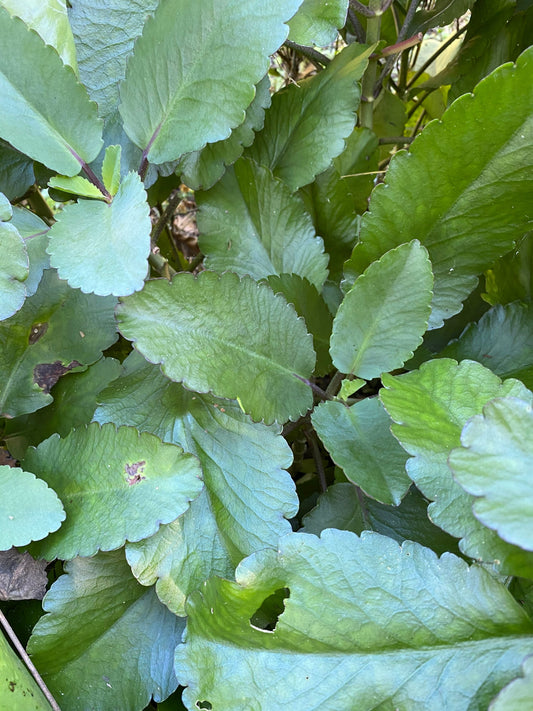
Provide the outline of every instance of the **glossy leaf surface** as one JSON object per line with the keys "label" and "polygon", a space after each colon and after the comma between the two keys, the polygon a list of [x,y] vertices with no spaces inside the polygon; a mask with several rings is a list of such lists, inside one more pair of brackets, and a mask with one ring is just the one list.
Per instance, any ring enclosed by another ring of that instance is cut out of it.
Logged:
{"label": "glossy leaf surface", "polygon": [[348,0],[331,0],[324,4],[321,0],[304,0],[301,6],[289,23],[289,39],[302,45],[313,45],[324,46],[334,41],[337,33],[337,29],[344,26],[349,3]]}
{"label": "glossy leaf surface", "polygon": [[2,246],[3,256],[0,266],[0,321],[10,317],[18,311],[22,306],[26,297],[25,281],[29,273],[29,263],[26,248],[22,239],[16,228],[8,222],[0,222],[0,242]]}

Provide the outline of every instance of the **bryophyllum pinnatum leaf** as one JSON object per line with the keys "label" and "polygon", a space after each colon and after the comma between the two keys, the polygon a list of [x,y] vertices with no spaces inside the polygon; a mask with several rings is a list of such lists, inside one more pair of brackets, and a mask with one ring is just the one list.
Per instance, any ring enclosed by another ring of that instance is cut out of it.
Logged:
{"label": "bryophyllum pinnatum leaf", "polygon": [[147,259],[150,252],[150,238],[151,224],[145,190],[137,173],[129,173],[120,185],[117,193],[110,204],[92,200],[81,200],[75,204],[67,205],[58,216],[49,233],[49,245],[47,250],[51,257],[51,265],[57,269],[60,277],[67,280],[72,288],[80,288],[85,293],[94,293],[100,295],[127,295],[142,288],[148,271]]}
{"label": "bryophyllum pinnatum leaf", "polygon": [[127,558],[136,576],[145,585],[156,583],[157,595],[174,613],[184,615],[185,596],[211,576],[231,577],[238,562],[245,556],[259,549],[277,546],[278,538],[292,530],[287,519],[297,513],[298,501],[291,477],[284,469],[291,464],[292,455],[278,428],[251,422],[235,403],[191,392],[164,377],[156,366],[147,363],[134,351],[125,362],[125,374],[101,393],[94,418],[100,422],[111,421],[118,425],[130,425],[157,435],[164,441],[176,443],[199,458],[202,467],[205,488],[182,517],[167,526],[162,526],[154,536],[138,543],[126,545]]}
{"label": "bryophyllum pinnatum leaf", "polygon": [[232,271],[242,275],[247,274],[257,280],[276,274],[293,273],[306,278],[320,290],[326,278],[328,260],[321,237],[317,237],[310,215],[306,211],[300,198],[292,194],[285,184],[273,176],[270,170],[242,157],[233,167],[228,168],[223,178],[209,191],[197,194],[197,201],[200,209],[198,214],[199,244],[201,250],[206,256],[206,267],[218,271]]}
{"label": "bryophyllum pinnatum leaf", "polygon": [[338,310],[334,320],[330,351],[334,365],[342,372],[356,375],[367,380],[377,377],[382,373],[401,367],[420,344],[428,322],[432,293],[433,277],[427,252],[417,239],[386,252],[380,259],[369,266],[346,295]]}
{"label": "bryophyllum pinnatum leaf", "polygon": [[15,150],[6,142],[0,140],[0,191],[4,193],[10,200],[21,197],[35,180],[33,169],[33,162],[23,154]]}
{"label": "bryophyllum pinnatum leaf", "polygon": [[502,539],[529,551],[533,551],[533,497],[531,483],[531,473],[533,469],[533,416],[532,401],[527,402],[514,398],[498,398],[485,404],[482,415],[477,415],[467,422],[461,434],[461,447],[452,451],[448,461],[456,480],[470,494],[476,498],[473,507],[474,515],[486,526],[497,531]]}
{"label": "bryophyllum pinnatum leaf", "polygon": [[7,222],[0,222],[0,243],[2,247],[2,260],[0,264],[0,321],[9,318],[21,308],[26,298],[25,282],[29,273],[29,263],[27,251],[23,240],[15,226]]}
{"label": "bryophyllum pinnatum leaf", "polygon": [[183,154],[200,149],[206,144],[228,138],[231,130],[243,122],[246,109],[254,99],[254,87],[268,70],[268,58],[285,40],[288,29],[285,23],[301,4],[301,0],[249,0],[245,3],[235,0],[172,0],[160,3],[153,17],[147,20],[142,35],[136,42],[133,55],[128,62],[125,79],[120,89],[121,102],[120,109],[126,133],[154,164],[178,159]]}
{"label": "bryophyllum pinnatum leaf", "polygon": [[485,272],[485,293],[484,297],[491,304],[501,304],[505,305],[516,300],[527,301],[533,300],[533,231],[529,231],[517,244],[516,248],[499,259],[490,269]]}
{"label": "bryophyllum pinnatum leaf", "polygon": [[66,516],[61,502],[54,491],[48,487],[44,481],[38,479],[31,473],[16,467],[10,467],[6,465],[0,465],[0,550],[8,550],[13,546],[26,546],[30,541],[42,539],[50,532],[58,529]]}
{"label": "bryophyllum pinnatum leaf", "polygon": [[273,97],[271,107],[266,111],[264,128],[257,135],[252,147],[245,152],[261,165],[269,167],[277,177],[281,178],[293,191],[311,182],[315,176],[328,168],[332,160],[343,151],[346,139],[353,131],[356,120],[355,113],[360,101],[360,86],[358,82],[367,66],[368,58],[373,48],[355,43],[344,48],[327,67],[316,75],[276,93]]}
{"label": "bryophyllum pinnatum leaf", "polygon": [[[387,173],[386,184],[378,186],[373,193],[369,211],[363,219],[359,242],[346,266],[345,274],[350,281],[385,252],[415,235],[428,250],[435,274],[435,285],[430,328],[438,328],[445,319],[460,311],[462,301],[477,284],[477,275],[513,246],[514,242],[530,228],[533,146],[533,48],[521,54],[515,65],[507,64],[500,67],[478,85],[472,94],[463,95],[444,113],[442,120],[433,122],[418,136],[408,152],[402,152],[393,158]],[[493,102],[498,95],[497,108]]]}
{"label": "bryophyllum pinnatum leaf", "polygon": [[58,279],[55,270],[46,270],[35,294],[26,300],[20,311],[10,318],[0,323],[0,370],[5,377],[0,382],[0,416],[14,417],[37,410],[53,401],[49,391],[60,377],[74,368],[93,363],[101,357],[102,351],[112,345],[117,337],[114,316],[115,298],[89,295],[70,288],[67,283]]}
{"label": "bryophyllum pinnatum leaf", "polygon": [[469,359],[478,361],[501,377],[513,376],[523,381],[527,387],[533,387],[533,305],[515,302],[504,306],[496,305],[482,316],[478,323],[470,324],[461,335],[458,340],[453,342],[442,351],[442,355],[458,360]]}
{"label": "bryophyllum pinnatum leaf", "polygon": [[410,486],[411,481],[405,470],[407,455],[390,432],[391,419],[377,398],[366,398],[349,407],[338,401],[327,401],[320,404],[312,413],[312,423],[334,462],[341,467],[349,480],[361,488],[366,494],[383,503],[398,505]]}
{"label": "bryophyllum pinnatum leaf", "polygon": [[172,281],[156,280],[147,283],[142,291],[123,299],[116,312],[120,330],[150,362],[161,363],[162,370],[167,377],[199,392],[212,391],[217,397],[238,398],[244,411],[250,414],[254,420],[263,420],[268,424],[297,418],[312,406],[312,394],[310,388],[298,378],[309,378],[314,368],[315,358],[311,337],[291,306],[279,295],[274,295],[270,288],[247,277],[240,278],[234,273],[216,274],[205,270],[196,278],[189,274],[177,274]]}
{"label": "bryophyllum pinnatum leaf", "polygon": [[308,46],[312,45],[325,46],[334,41],[337,35],[337,29],[344,27],[348,8],[349,0],[330,0],[325,3],[320,0],[304,0],[299,9],[289,23],[289,39],[299,44]]}
{"label": "bryophyllum pinnatum leaf", "polygon": [[77,711],[81,708],[139,711],[148,704],[152,696],[159,701],[170,695],[178,685],[173,669],[173,651],[180,642],[185,622],[168,611],[158,600],[153,589],[141,586],[133,577],[121,550],[111,553],[102,553],[92,558],[78,558],[65,564],[66,575],[62,575],[53,585],[43,601],[45,612],[33,630],[28,649],[48,687],[61,704],[62,711]]}
{"label": "bryophyllum pinnatum leaf", "polygon": [[162,523],[169,523],[180,516],[202,489],[201,470],[196,458],[186,454],[177,446],[161,442],[159,438],[127,427],[115,428],[113,424],[101,425],[92,422],[89,426],[77,428],[62,440],[57,434],[42,442],[36,449],[30,448],[26,454],[23,466],[47,482],[58,494],[64,505],[67,517],[60,531],[34,546],[39,556],[51,560],[55,558],[71,559],[77,556],[92,556],[99,550],[109,551],[122,546],[126,540],[136,541],[154,534]]}
{"label": "bryophyllum pinnatum leaf", "polygon": [[498,563],[504,573],[533,577],[533,555],[503,540],[493,531],[483,526],[473,514],[472,509],[475,498],[466,492],[455,480],[447,461],[451,451],[460,445],[461,432],[468,419],[480,413],[485,403],[494,398],[516,397],[533,403],[533,395],[519,381],[511,379],[503,382],[492,372],[478,363],[466,360],[459,364],[452,359],[436,359],[423,364],[420,369],[400,376],[382,375],[384,388],[380,391],[380,397],[394,423],[391,428],[393,434],[411,456],[406,465],[407,472],[418,488],[432,503],[428,506],[428,514],[433,522],[455,537],[462,539],[459,545],[464,554],[488,563]]}
{"label": "bryophyllum pinnatum leaf", "polygon": [[48,183],[49,187],[55,188],[62,191],[83,197],[104,200],[105,198],[98,188],[85,178],[81,176],[67,177],[69,176],[53,176]]}
{"label": "bryophyllum pinnatum leaf", "polygon": [[17,709],[17,711],[50,711],[51,707],[25,665],[17,655],[2,633],[0,633],[0,672],[2,681],[0,683],[0,705],[7,709]]}
{"label": "bryophyllum pinnatum leaf", "polygon": [[229,138],[215,143],[209,143],[202,149],[186,155],[181,159],[176,172],[187,186],[196,190],[200,189],[207,190],[213,186],[223,175],[227,166],[233,163],[242,155],[244,148],[251,145],[255,136],[255,132],[263,126],[265,109],[270,106],[271,101],[269,76],[267,75],[257,84],[255,97],[246,111],[245,121],[232,131]]}
{"label": "bryophyllum pinnatum leaf", "polygon": [[[533,623],[507,589],[480,567],[470,567],[461,559],[446,552],[440,559],[430,550],[408,540],[401,548],[395,541],[375,533],[356,534],[329,529],[319,539],[312,535],[294,533],[280,539],[279,550],[263,550],[244,560],[236,570],[236,583],[213,578],[189,598],[186,642],[176,650],[176,675],[186,688],[182,696],[189,709],[204,702],[227,711],[255,708],[267,711],[283,708],[293,711],[394,708],[442,711],[485,708],[494,694],[519,673],[521,662],[532,651]],[[267,597],[285,588],[284,609],[273,631],[253,626],[253,616]]]}
{"label": "bryophyllum pinnatum leaf", "polygon": [[49,230],[49,226],[39,217],[27,209],[17,206],[13,207],[13,215],[10,222],[18,231],[24,241],[29,260],[29,273],[27,278],[24,283],[27,297],[33,295],[36,291],[41,280],[44,269],[49,268],[49,256],[46,252],[46,247],[48,243],[48,239],[47,234]]}
{"label": "bryophyllum pinnatum leaf", "polygon": [[[71,68],[64,65],[55,49],[45,44],[39,35],[28,29],[22,20],[10,16],[4,8],[0,7],[0,45],[2,49],[0,60],[0,93],[2,97],[2,110],[0,114],[0,135],[17,149],[61,174],[75,176],[80,170],[82,161],[89,163],[97,156],[102,145],[102,126],[97,117],[96,105],[90,102],[85,89],[77,80]],[[54,77],[54,90],[50,91],[49,78]]]}
{"label": "bryophyllum pinnatum leaf", "polygon": [[531,703],[533,696],[533,657],[529,656],[523,663],[523,675],[514,680],[500,691],[500,693],[494,698],[489,707],[489,711],[524,711]]}

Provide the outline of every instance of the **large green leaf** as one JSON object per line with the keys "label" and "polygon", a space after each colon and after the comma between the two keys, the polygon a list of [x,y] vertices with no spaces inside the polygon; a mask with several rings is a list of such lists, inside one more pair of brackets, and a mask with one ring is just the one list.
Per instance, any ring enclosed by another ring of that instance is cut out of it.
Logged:
{"label": "large green leaf", "polygon": [[367,66],[368,57],[373,49],[360,44],[353,44],[343,49],[326,68],[315,76],[288,87],[274,95],[270,109],[266,111],[264,129],[257,134],[254,143],[247,153],[259,163],[268,167],[293,190],[311,182],[315,176],[328,168],[333,158],[342,153],[345,139],[353,132],[360,95],[360,87],[358,82]]}
{"label": "large green leaf", "polygon": [[497,305],[484,314],[477,324],[470,324],[457,340],[444,349],[442,355],[461,360],[466,358],[478,361],[501,377],[513,376],[524,381],[528,387],[533,386],[533,305],[516,302],[505,306]]}
{"label": "large green leaf", "polygon": [[429,29],[446,26],[465,15],[465,13],[471,9],[476,0],[437,0],[428,8],[423,7],[416,12],[409,27],[407,36],[412,36],[419,32],[425,32]]}
{"label": "large green leaf", "polygon": [[475,516],[485,525],[497,531],[501,538],[529,551],[533,550],[533,499],[531,487],[531,472],[533,468],[533,416],[532,403],[514,398],[498,398],[486,404],[482,414],[472,418],[463,429],[461,436],[462,447],[451,451],[449,462],[456,480],[470,494],[476,497],[473,509]]}
{"label": "large green leaf", "polygon": [[412,483],[405,470],[407,455],[390,432],[390,418],[377,398],[366,398],[349,407],[338,401],[328,401],[320,404],[312,413],[312,423],[334,462],[341,467],[349,480],[358,486],[368,495],[383,503],[398,505]]}
{"label": "large green leaf", "polygon": [[426,329],[431,308],[433,277],[427,251],[416,239],[384,254],[382,258],[369,266],[346,295],[337,312],[333,325],[330,350],[334,365],[342,372],[354,374],[362,378],[371,379],[385,372],[401,367],[419,345]]}
{"label": "large green leaf", "polygon": [[60,530],[35,546],[39,556],[49,560],[56,558],[71,559],[77,556],[92,556],[99,550],[109,551],[122,546],[126,540],[137,541],[154,534],[162,523],[169,523],[180,516],[202,489],[201,470],[196,459],[175,445],[163,443],[155,436],[125,427],[117,429],[111,423],[100,427],[96,422],[74,430],[62,440],[57,434],[42,442],[36,449],[29,449],[24,460],[24,466],[48,483],[58,494],[64,504],[68,518]]}
{"label": "large green leaf", "polygon": [[375,134],[368,129],[357,127],[347,139],[344,151],[333,160],[333,164],[310,184],[299,191],[312,218],[317,232],[322,238],[330,258],[329,264],[330,278],[339,281],[342,274],[343,263],[350,255],[356,241],[358,226],[358,213],[363,213],[367,208],[367,201],[373,186],[374,175],[364,175],[377,169],[377,154],[378,140]]}
{"label": "large green leaf", "polygon": [[533,697],[533,657],[529,656],[523,663],[523,677],[514,680],[508,685],[494,698],[489,707],[489,711],[524,711],[531,705],[531,701]]}
{"label": "large green leaf", "polygon": [[29,672],[0,631],[0,706],[11,711],[51,711],[51,707]]}
{"label": "large green leaf", "polygon": [[516,300],[533,301],[533,231],[525,235],[523,239],[518,242],[515,250],[506,254],[493,265],[485,274],[485,289],[487,293],[484,296],[490,304],[507,304]]}
{"label": "large green leaf", "polygon": [[16,227],[9,223],[0,221],[0,242],[2,246],[2,262],[0,266],[0,321],[10,317],[22,307],[26,297],[25,281],[29,273],[29,263],[28,256],[24,242]]}
{"label": "large green leaf", "polygon": [[311,337],[291,306],[279,295],[274,295],[269,288],[246,277],[239,279],[236,274],[229,273],[219,276],[206,270],[196,278],[189,274],[177,274],[171,283],[161,280],[148,282],[143,291],[126,298],[117,308],[117,318],[121,331],[150,362],[161,363],[164,374],[176,381],[182,381],[187,388],[228,398],[238,398],[244,410],[256,420],[264,419],[266,423],[296,419],[312,406],[311,389],[298,378],[309,378],[316,362]]}
{"label": "large green leaf", "polygon": [[[0,115],[0,136],[8,141],[17,149],[61,174],[73,176],[79,172],[83,161],[88,163],[96,157],[102,145],[101,124],[96,115],[96,106],[89,101],[85,89],[77,81],[72,69],[64,65],[56,51],[48,45],[34,32],[29,30],[21,20],[11,17],[7,11],[0,7],[0,45],[2,49],[0,60],[0,92],[2,96],[2,111]],[[49,84],[49,77],[53,77],[53,92]]]}
{"label": "large green leaf", "polygon": [[[392,540],[374,533],[357,535],[328,529],[320,539],[307,534],[291,534],[280,540],[279,551],[264,550],[243,561],[237,569],[235,583],[214,578],[189,599],[186,643],[176,651],[176,672],[181,684],[188,686],[183,695],[187,707],[235,710],[260,707],[261,711],[284,709],[292,711],[353,709],[368,711],[376,708],[443,711],[485,708],[494,694],[517,674],[533,643],[533,623],[506,589],[481,568],[471,567],[451,553],[438,558],[431,550],[407,541],[401,548]],[[284,609],[273,631],[253,626],[254,614],[268,596],[285,588]]]}
{"label": "large green leaf", "polygon": [[82,200],[77,203],[66,206],[49,232],[49,246],[47,250],[51,257],[51,265],[57,269],[60,277],[67,280],[72,288],[80,288],[85,293],[94,293],[100,295],[127,295],[142,288],[147,275],[151,225],[145,190],[137,173],[130,173],[122,182],[111,204]]}
{"label": "large green leaf", "polygon": [[121,551],[88,558],[78,558],[66,564],[66,573],[55,582],[43,601],[43,607],[48,614],[42,616],[33,630],[28,649],[43,678],[64,711],[79,711],[83,709],[116,709],[122,711],[139,711],[149,704],[150,699],[163,700],[176,688],[177,682],[172,666],[173,650],[180,641],[185,621],[173,615],[159,602],[153,590],[141,586],[132,576]]}
{"label": "large green leaf", "polygon": [[231,130],[244,122],[244,112],[254,97],[254,86],[264,75],[268,67],[268,58],[283,42],[288,31],[285,23],[297,9],[302,0],[270,0],[267,5],[261,0],[187,0],[160,3],[154,16],[146,22],[142,36],[136,43],[134,53],[128,62],[125,79],[120,91],[122,101],[120,108],[126,133],[154,164],[178,159],[182,154],[200,149],[206,144],[228,138]]}
{"label": "large green leaf", "polygon": [[447,462],[450,452],[460,445],[461,430],[469,418],[480,413],[485,403],[494,398],[512,396],[533,402],[533,395],[518,381],[510,379],[503,383],[496,375],[476,362],[466,360],[459,364],[450,359],[438,359],[423,364],[420,369],[400,376],[384,375],[380,397],[394,422],[391,429],[406,451],[413,456],[406,464],[408,474],[422,493],[432,502],[428,508],[428,513],[432,521],[452,535],[461,538],[460,547],[465,554],[485,562],[500,564],[504,572],[533,578],[533,555],[500,539],[495,532],[483,526],[473,514],[472,507],[475,500],[454,479]]}
{"label": "large green leaf", "polygon": [[27,25],[38,33],[47,44],[55,48],[65,64],[71,66],[75,71],[77,70],[75,45],[67,13],[66,0],[0,0],[0,5],[4,6],[11,14],[21,18]]}
{"label": "large green leaf", "polygon": [[33,162],[25,156],[12,148],[10,145],[0,140],[0,190],[11,200],[22,197],[35,180],[33,169]]}
{"label": "large green leaf", "polygon": [[143,584],[152,584],[157,581],[156,590],[161,600],[173,611],[183,616],[185,597],[211,575],[231,576],[237,563],[245,556],[261,548],[276,546],[278,538],[291,530],[287,518],[297,513],[298,503],[291,477],[284,469],[291,464],[291,453],[278,428],[252,423],[235,403],[193,393],[164,377],[157,367],[145,362],[136,352],[125,361],[125,374],[99,396],[101,404],[93,417],[100,422],[111,421],[118,425],[130,425],[153,433],[165,441],[177,444],[198,457],[202,466],[205,489],[181,518],[158,531],[152,538],[127,546],[127,557],[135,574]]}
{"label": "large green leaf", "polygon": [[49,268],[49,257],[46,251],[49,227],[43,220],[29,210],[15,205],[13,212],[11,223],[18,231],[24,241],[29,260],[29,273],[27,278],[24,283],[27,296],[33,295],[36,291],[41,280],[44,269]]}
{"label": "large green leaf", "polygon": [[365,530],[371,530],[391,538],[402,544],[405,540],[414,541],[430,548],[440,555],[445,552],[456,552],[456,540],[430,522],[426,514],[427,501],[413,486],[398,506],[385,505],[367,497],[349,482],[342,482],[328,487],[327,491],[319,496],[315,507],[303,517],[301,532],[312,533],[318,536],[325,528],[334,528],[351,531],[358,534]]}
{"label": "large green leaf", "polygon": [[223,175],[227,166],[233,163],[242,155],[244,148],[251,145],[255,136],[254,132],[262,128],[264,121],[264,111],[271,103],[269,78],[268,74],[257,84],[255,97],[246,111],[246,117],[243,123],[233,130],[229,138],[215,143],[209,143],[201,150],[183,156],[176,170],[185,184],[196,190],[200,189],[207,190],[213,186]]}
{"label": "large green leaf", "polygon": [[58,529],[66,516],[61,503],[54,491],[48,487],[44,481],[38,479],[31,473],[16,467],[12,468],[6,465],[0,465],[0,550],[8,550],[13,546],[26,546],[30,541],[42,539],[50,532]]}
{"label": "large green leaf", "polygon": [[303,45],[314,45],[325,46],[336,40],[337,35],[337,29],[344,27],[348,8],[349,0],[330,0],[326,2],[319,0],[304,0],[301,6],[289,23],[289,38],[293,41]]}
{"label": "large green leaf", "polygon": [[[402,152],[391,161],[385,185],[378,186],[372,196],[369,213],[364,217],[359,242],[345,268],[349,280],[359,274],[373,261],[390,249],[415,235],[428,249],[435,276],[435,292],[430,327],[436,328],[447,318],[460,310],[462,301],[475,286],[478,274],[513,246],[515,240],[521,237],[530,225],[531,192],[533,188],[533,48],[519,57],[516,65],[503,65],[477,86],[473,96],[469,94],[458,99],[444,114],[441,121],[431,123],[413,143],[409,152]],[[493,102],[498,95],[497,108]]]}
{"label": "large green leaf", "polygon": [[0,323],[0,370],[4,376],[0,383],[0,416],[14,417],[37,410],[51,402],[50,390],[60,377],[70,370],[81,365],[88,365],[99,359],[103,350],[109,347],[117,338],[114,316],[115,299],[109,296],[105,298],[82,294],[79,290],[72,290],[66,282],[60,281],[54,270],[46,270],[35,295],[27,299],[20,311],[9,319]]}
{"label": "large green leaf", "polygon": [[258,165],[253,161],[241,158],[210,191],[196,195],[199,207],[198,226],[200,233],[200,248],[206,256],[206,267],[218,271],[233,271],[239,274],[248,274],[257,280],[275,274],[294,273],[306,278],[320,290],[326,278],[328,257],[324,252],[322,240],[316,236],[311,218],[305,209],[300,198],[292,194],[285,184],[273,176],[269,169]]}

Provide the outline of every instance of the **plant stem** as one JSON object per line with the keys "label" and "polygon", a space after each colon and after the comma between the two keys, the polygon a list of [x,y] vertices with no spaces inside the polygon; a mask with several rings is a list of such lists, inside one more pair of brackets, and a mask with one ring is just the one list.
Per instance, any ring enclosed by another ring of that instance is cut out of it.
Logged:
{"label": "plant stem", "polygon": [[82,161],[82,169],[85,173],[88,179],[92,184],[96,186],[99,191],[105,196],[106,202],[111,203],[113,199],[110,193],[108,192],[103,183],[96,175],[93,171],[88,164]]}
{"label": "plant stem", "polygon": [[319,69],[321,69],[329,64],[331,60],[327,56],[316,50],[310,47],[300,45],[290,40],[286,40],[284,44],[288,48],[292,49],[308,59]]}
{"label": "plant stem", "polygon": [[16,650],[26,665],[29,671],[45,697],[54,711],[62,711],[32,662],[8,621],[2,612],[0,610],[0,624],[1,624]]}
{"label": "plant stem", "polygon": [[453,35],[447,40],[442,45],[416,72],[406,84],[406,90],[410,89],[431,64],[460,36],[467,30],[468,25],[466,25]]}
{"label": "plant stem", "polygon": [[166,208],[158,220],[152,231],[151,239],[152,245],[156,245],[161,234],[174,212],[176,208],[183,198],[182,193],[177,189],[170,197]]}
{"label": "plant stem", "polygon": [[151,266],[162,276],[169,280],[177,273],[170,265],[167,259],[162,256],[159,251],[155,251],[151,250],[148,260]]}
{"label": "plant stem", "polygon": [[30,188],[30,190],[27,195],[28,202],[33,211],[47,223],[50,227],[55,221],[54,215],[39,189],[35,185]]}
{"label": "plant stem", "polygon": [[326,394],[331,398],[336,395],[343,380],[345,376],[339,371],[337,371],[332,378],[329,384],[326,389]]}
{"label": "plant stem", "polygon": [[351,7],[349,7],[347,17],[349,21],[352,26],[353,33],[359,43],[363,44],[365,41],[365,33],[361,24],[355,13]]}
{"label": "plant stem", "polygon": [[313,458],[317,471],[322,491],[327,492],[327,481],[319,445],[314,430],[305,428],[304,431],[306,438],[310,446]]}
{"label": "plant stem", "polygon": [[[375,97],[374,92],[376,82],[377,68],[377,58],[370,58],[368,65],[363,77],[362,84],[362,90],[360,112],[360,122],[361,126],[371,129],[373,128],[373,105]],[[366,43],[372,45],[378,42],[380,37],[381,17],[381,0],[370,0],[369,5],[369,9],[373,12],[373,16],[367,19]]]}
{"label": "plant stem", "polygon": [[[414,139],[414,137],[396,136],[386,137],[379,138],[379,145],[410,144]],[[376,172],[381,172],[380,170]]]}
{"label": "plant stem", "polygon": [[323,400],[333,400],[334,398],[321,389],[319,386],[307,379],[295,373],[292,373],[295,377],[307,385]]}

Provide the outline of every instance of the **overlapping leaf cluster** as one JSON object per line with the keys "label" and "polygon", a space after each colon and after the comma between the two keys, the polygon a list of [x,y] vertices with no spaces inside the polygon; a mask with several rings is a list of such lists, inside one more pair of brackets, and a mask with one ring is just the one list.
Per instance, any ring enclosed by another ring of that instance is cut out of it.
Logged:
{"label": "overlapping leaf cluster", "polygon": [[[522,709],[531,692],[533,641],[533,499],[530,478],[533,462],[533,314],[532,310],[533,52],[524,28],[533,23],[531,8],[509,7],[491,18],[492,45],[483,44],[481,2],[436,2],[429,10],[394,3],[388,14],[373,0],[367,10],[345,0],[140,0],[23,2],[0,0],[0,246],[0,552],[16,547],[52,564],[55,573],[26,643],[29,654],[62,709],[210,708],[224,710],[397,709]],[[471,8],[466,42],[440,74],[408,59],[387,75],[387,57],[410,48],[408,37],[451,22]],[[189,270],[162,242],[164,204],[194,189],[201,256]],[[0,636],[0,706],[13,699],[45,710],[50,705]],[[296,69],[298,79],[279,87],[283,63]],[[5,603],[16,627],[22,608]],[[499,33],[502,21],[515,41],[505,44]],[[407,151],[387,151],[406,144],[425,126]]]}

